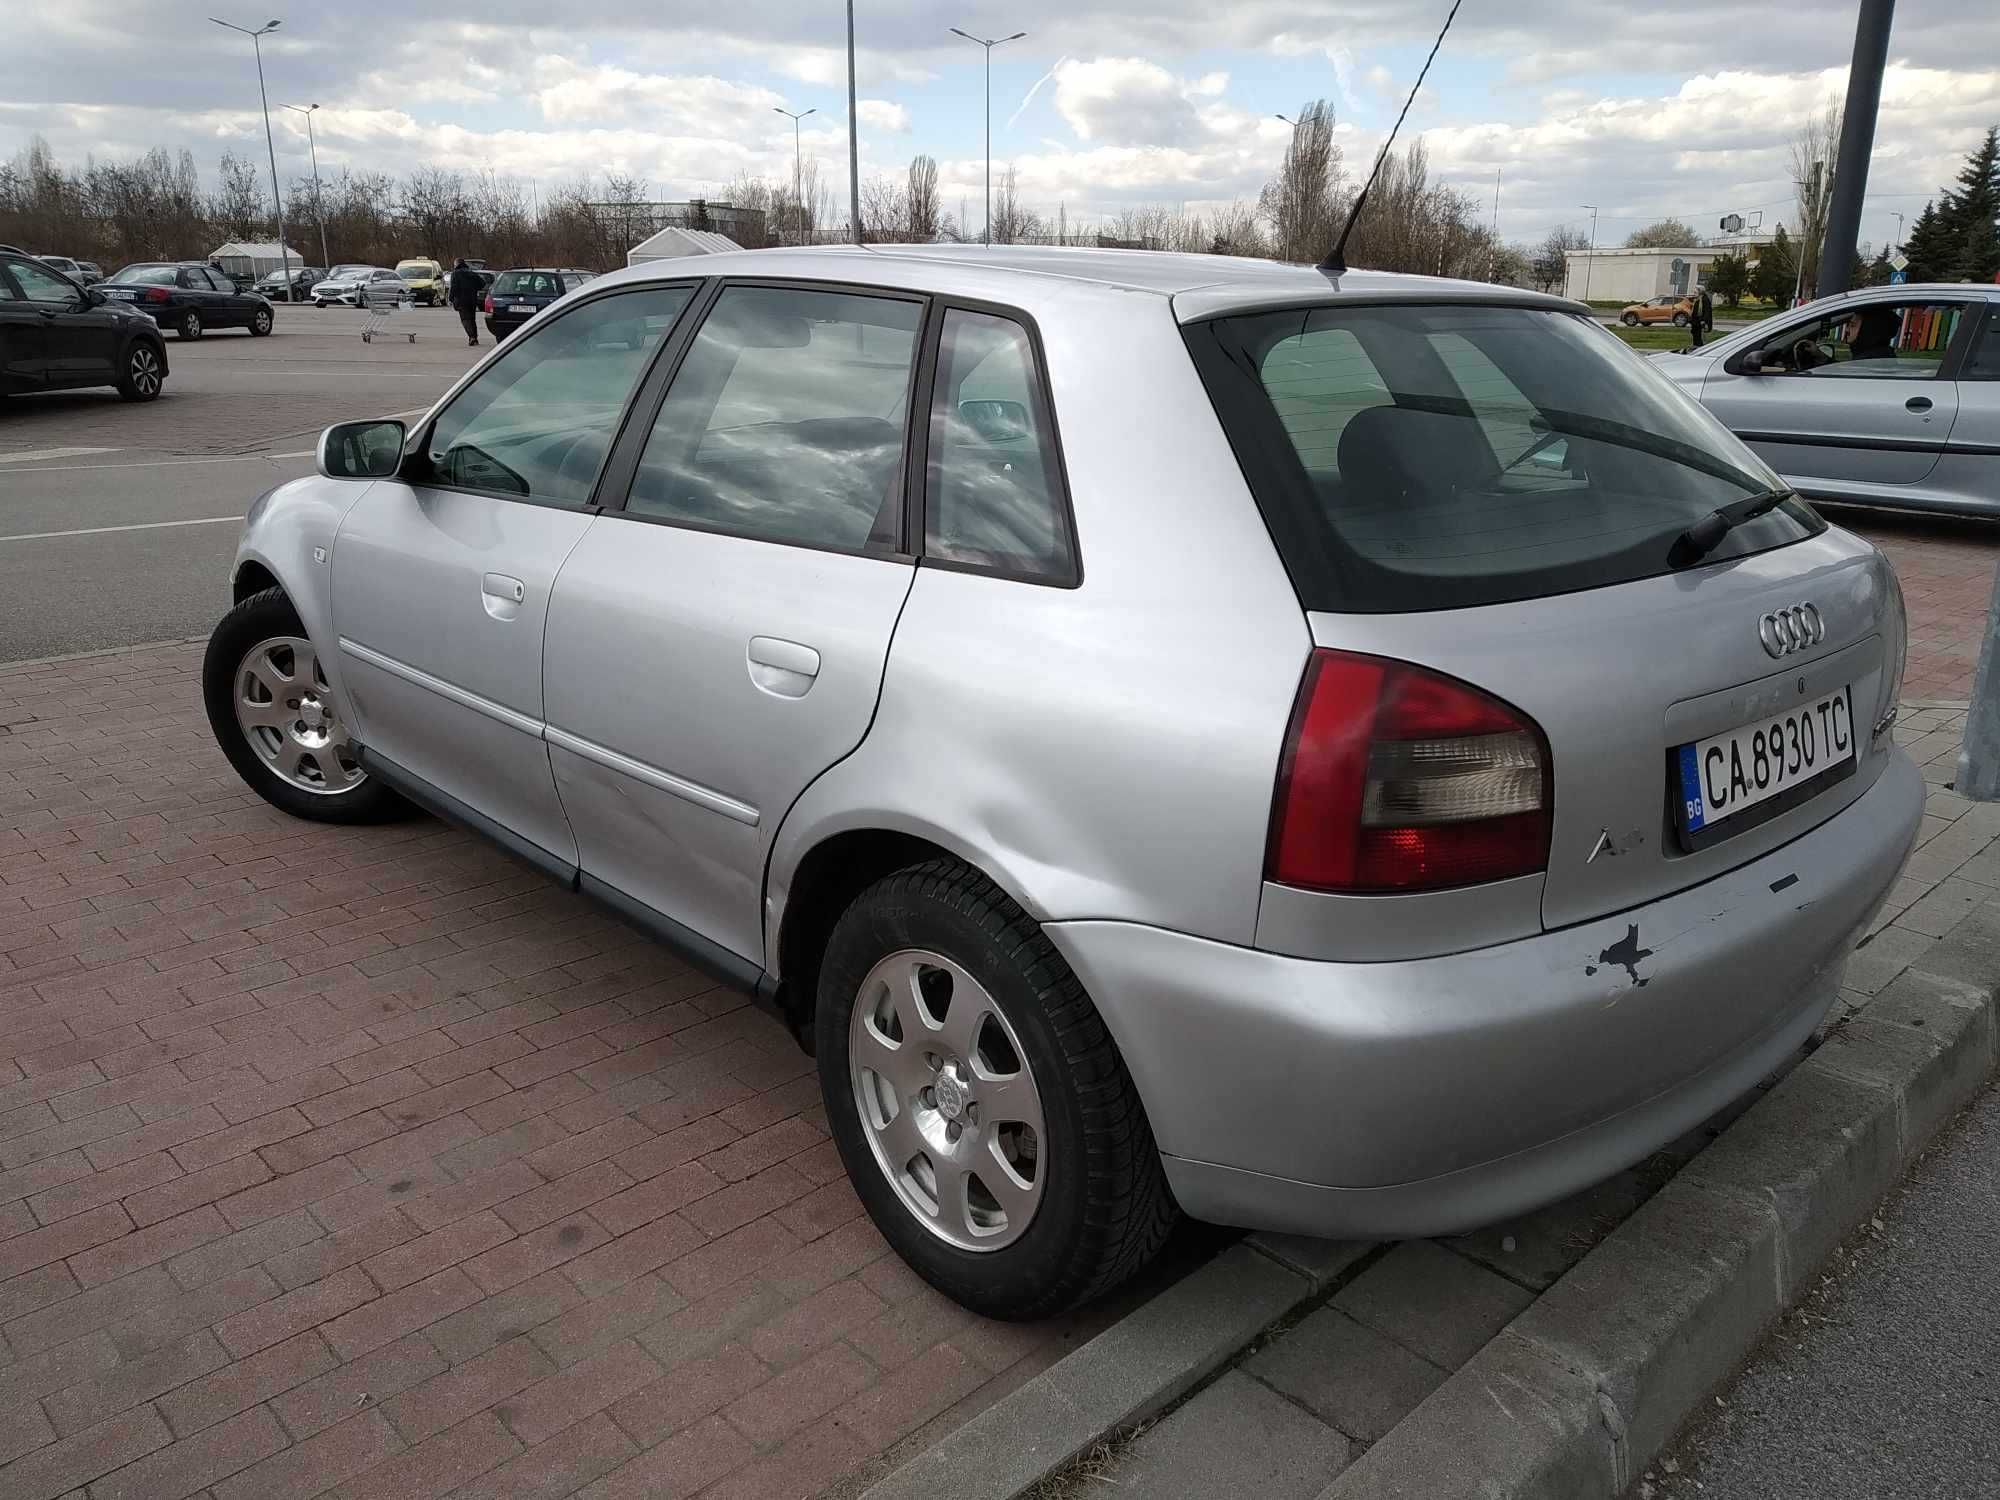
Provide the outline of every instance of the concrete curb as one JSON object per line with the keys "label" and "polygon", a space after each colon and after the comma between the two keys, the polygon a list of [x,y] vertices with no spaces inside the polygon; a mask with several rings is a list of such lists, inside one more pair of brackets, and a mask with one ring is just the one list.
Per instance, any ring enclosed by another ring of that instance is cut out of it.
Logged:
{"label": "concrete curb", "polygon": [[1268,1328],[1322,1293],[1333,1280],[1368,1256],[1371,1246],[1259,1236],[1233,1245],[866,1490],[862,1500],[1011,1500],[1107,1437],[1151,1417],[1201,1383]]}
{"label": "concrete curb", "polygon": [[1601,1500],[1622,1494],[1669,1443],[1692,1410],[1724,1381],[1811,1280],[1823,1260],[1864,1221],[1930,1139],[1985,1083],[1998,1061],[1993,975],[2000,974],[2000,922],[1977,913],[1827,1041],[1685,1169],[1321,1493],[1321,1499]]}
{"label": "concrete curb", "polygon": [[[1323,1491],[1320,1500],[1578,1500],[1620,1496],[1810,1281],[1822,1260],[1865,1220],[1934,1133],[1971,1099],[2000,1062],[1994,979],[2000,975],[2000,919],[1982,908],[1869,1004]],[[1236,1359],[1245,1348],[1370,1259],[1371,1247],[1254,1235],[1196,1271],[868,1489],[862,1500],[1012,1500],[1099,1443],[1162,1411]]]}

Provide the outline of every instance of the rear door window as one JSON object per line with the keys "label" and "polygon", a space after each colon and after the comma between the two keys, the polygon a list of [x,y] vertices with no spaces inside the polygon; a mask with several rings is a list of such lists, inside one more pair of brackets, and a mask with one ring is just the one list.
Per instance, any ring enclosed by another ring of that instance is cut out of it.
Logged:
{"label": "rear door window", "polygon": [[909,389],[924,308],[922,302],[828,290],[740,285],[727,287],[715,302],[674,378],[640,458],[626,507],[634,515],[773,541],[845,551],[894,548],[900,531]]}
{"label": "rear door window", "polygon": [[[1424,305],[1309,309],[1240,315],[1189,325],[1185,334],[1264,517],[1308,609],[1356,612],[1422,611],[1533,598],[1665,573],[1672,544],[1686,528],[1724,504],[1785,487],[1779,478],[1704,410],[1684,397],[1608,332],[1576,314],[1519,307]],[[1797,540],[1824,528],[1812,511],[1796,499],[1736,528],[1707,558],[1715,562]]]}
{"label": "rear door window", "polygon": [[560,295],[561,289],[555,276],[548,272],[504,272],[495,280],[492,290],[494,296],[536,297],[541,296],[552,297]]}

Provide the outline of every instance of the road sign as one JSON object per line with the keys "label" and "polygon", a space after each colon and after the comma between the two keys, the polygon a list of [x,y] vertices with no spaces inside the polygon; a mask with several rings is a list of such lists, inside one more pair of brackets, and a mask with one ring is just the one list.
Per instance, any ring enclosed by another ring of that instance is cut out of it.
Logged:
{"label": "road sign", "polygon": [[1721,218],[1718,227],[1722,232],[1735,233],[1741,231],[1745,222],[1741,214],[1729,214]]}
{"label": "road sign", "polygon": [[1890,284],[1903,284],[1907,282],[1907,275],[1905,270],[1901,269],[1897,269],[1891,272]]}
{"label": "road sign", "polygon": [[1908,257],[1899,250],[1888,258],[1888,263],[1892,270],[1899,272],[1904,271],[1909,263]]}

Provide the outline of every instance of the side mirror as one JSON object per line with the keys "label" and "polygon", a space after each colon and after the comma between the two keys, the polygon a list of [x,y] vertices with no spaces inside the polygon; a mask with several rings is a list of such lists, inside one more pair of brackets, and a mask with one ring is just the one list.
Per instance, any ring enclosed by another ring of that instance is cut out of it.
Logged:
{"label": "side mirror", "polygon": [[87,289],[82,293],[88,306],[105,306],[109,300],[106,294],[93,287]]}
{"label": "side mirror", "polygon": [[378,479],[391,477],[399,471],[406,434],[405,425],[400,421],[376,420],[337,424],[326,429],[321,435],[317,453],[317,468],[322,476],[338,479]]}
{"label": "side mirror", "polygon": [[983,440],[994,443],[1020,441],[1032,435],[1032,423],[1026,406],[1019,402],[991,399],[962,401],[958,408],[960,416]]}

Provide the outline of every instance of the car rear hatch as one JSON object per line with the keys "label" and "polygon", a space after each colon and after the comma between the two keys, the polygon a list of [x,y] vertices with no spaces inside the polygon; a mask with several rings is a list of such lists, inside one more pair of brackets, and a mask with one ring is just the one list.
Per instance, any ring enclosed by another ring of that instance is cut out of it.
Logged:
{"label": "car rear hatch", "polygon": [[[1361,834],[1405,855],[1320,879],[1310,858],[1272,874],[1259,942],[1319,956],[1410,957],[1461,949],[1620,912],[1714,877],[1787,843],[1858,798],[1882,768],[1903,655],[1903,604],[1885,560],[1781,492],[1781,481],[1711,418],[1588,320],[1546,305],[1354,305],[1332,304],[1200,320],[1186,334],[1267,523],[1306,606],[1323,673],[1351,660],[1399,663],[1383,682],[1417,682],[1425,707],[1402,729],[1388,695],[1350,715],[1367,746],[1351,760]],[[1284,849],[1287,785],[1312,709],[1310,668],[1274,814],[1274,861]],[[1480,853],[1479,821],[1512,837]]]}
{"label": "car rear hatch", "polygon": [[518,318],[528,317],[548,306],[562,295],[561,283],[549,273],[516,271],[502,273],[494,282],[489,292],[495,317]]}

